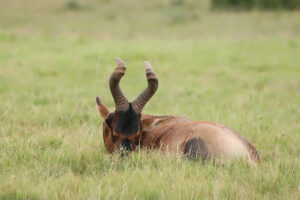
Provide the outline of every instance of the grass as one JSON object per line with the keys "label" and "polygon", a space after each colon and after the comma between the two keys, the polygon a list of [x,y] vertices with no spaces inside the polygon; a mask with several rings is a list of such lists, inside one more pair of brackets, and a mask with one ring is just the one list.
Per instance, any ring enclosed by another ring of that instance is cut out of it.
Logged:
{"label": "grass", "polygon": [[[299,12],[209,12],[207,0],[200,4],[193,1],[150,1],[146,3],[121,1],[29,1],[1,1],[0,8],[0,199],[297,199],[300,195],[300,78],[300,29]],[[254,144],[259,151],[262,162],[256,169],[237,161],[227,166],[195,163],[169,155],[162,155],[157,152],[149,153],[142,150],[131,154],[128,158],[122,159],[117,155],[107,155],[102,139],[101,119],[95,107],[95,97],[99,95],[108,107],[113,111],[113,103],[108,86],[108,79],[115,64],[113,58],[117,55],[127,63],[127,73],[120,85],[130,100],[146,87],[143,60],[150,60],[159,77],[160,83],[158,91],[145,108],[144,113],[184,115],[194,120],[209,120],[222,123],[240,132]]]}

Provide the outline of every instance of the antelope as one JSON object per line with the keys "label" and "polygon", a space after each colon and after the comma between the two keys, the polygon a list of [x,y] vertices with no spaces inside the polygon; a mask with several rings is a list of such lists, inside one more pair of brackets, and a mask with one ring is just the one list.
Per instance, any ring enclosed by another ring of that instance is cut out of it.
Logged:
{"label": "antelope", "polygon": [[228,162],[235,158],[243,158],[254,164],[259,161],[259,156],[257,151],[253,145],[245,138],[235,131],[221,124],[207,121],[192,121],[185,117],[168,115],[162,116],[155,116],[142,113],[143,108],[158,89],[158,79],[155,72],[149,62],[145,61],[146,75],[148,86],[144,91],[131,102],[128,101],[119,86],[119,82],[125,73],[126,69],[125,63],[119,58],[115,58],[117,65],[110,77],[109,82],[110,89],[115,105],[115,111],[111,113],[101,101],[99,97],[95,97],[99,112],[103,119],[103,137],[106,148],[109,153],[117,152],[121,148],[132,151],[139,147],[151,150],[158,150],[165,153],[177,154],[181,156],[185,156],[192,160],[202,160],[203,162],[209,159],[218,160],[222,162]]}

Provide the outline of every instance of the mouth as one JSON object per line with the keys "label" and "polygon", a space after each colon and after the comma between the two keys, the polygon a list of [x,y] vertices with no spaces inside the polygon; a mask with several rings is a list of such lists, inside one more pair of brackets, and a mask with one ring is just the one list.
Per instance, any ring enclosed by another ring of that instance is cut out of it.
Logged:
{"label": "mouth", "polygon": [[120,151],[123,155],[123,153],[127,154],[130,150],[131,152],[133,148],[133,146],[130,140],[128,139],[124,139],[121,143],[120,147]]}

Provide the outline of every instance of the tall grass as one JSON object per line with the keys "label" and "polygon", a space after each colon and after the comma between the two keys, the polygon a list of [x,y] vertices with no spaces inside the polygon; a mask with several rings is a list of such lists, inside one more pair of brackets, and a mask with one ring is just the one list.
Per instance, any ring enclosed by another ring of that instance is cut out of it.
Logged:
{"label": "tall grass", "polygon": [[[169,1],[103,1],[93,0],[77,2],[82,9],[71,9],[67,6],[69,1],[0,1],[0,199],[292,199],[298,199],[300,192],[300,147],[299,125],[300,113],[300,67],[299,13],[277,12],[218,13],[209,11],[209,2],[202,4],[192,1],[186,1],[182,4]],[[158,152],[137,151],[122,159],[118,154],[110,155],[106,152],[102,139],[101,126],[102,120],[96,111],[95,97],[99,95],[111,111],[115,107],[108,87],[108,78],[115,64],[113,60],[115,56],[121,57],[127,64],[127,71],[120,85],[130,100],[144,89],[146,84],[143,61],[149,60],[159,76],[160,84],[158,91],[145,108],[144,112],[157,115],[164,114],[184,115],[194,120],[210,120],[225,124],[240,132],[256,146],[260,154],[262,162],[256,169],[244,163],[237,161],[225,166],[208,163],[204,165],[171,155],[162,155]]]}

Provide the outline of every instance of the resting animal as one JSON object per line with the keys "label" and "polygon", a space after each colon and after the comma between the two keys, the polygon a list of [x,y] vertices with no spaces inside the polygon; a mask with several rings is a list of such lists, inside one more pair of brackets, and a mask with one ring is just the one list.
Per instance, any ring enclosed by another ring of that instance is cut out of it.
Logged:
{"label": "resting animal", "polygon": [[162,152],[167,152],[186,156],[191,159],[200,159],[204,161],[208,159],[219,160],[227,162],[235,158],[245,158],[251,163],[255,163],[260,160],[257,151],[253,145],[246,139],[238,133],[231,129],[221,124],[205,121],[192,121],[184,117],[176,116],[157,116],[142,114],[142,110],[145,105],[154,94],[158,87],[158,79],[154,71],[149,62],[145,62],[146,71],[146,75],[148,83],[148,87],[130,103],[122,92],[119,86],[120,80],[125,73],[126,67],[124,62],[120,59],[116,57],[117,66],[110,76],[109,83],[110,90],[114,100],[115,106],[115,112],[110,112],[97,96],[96,100],[100,114],[104,120],[103,125],[103,139],[108,152],[112,153],[121,149],[120,148],[130,151],[134,150],[138,147],[149,149],[156,149]]}

